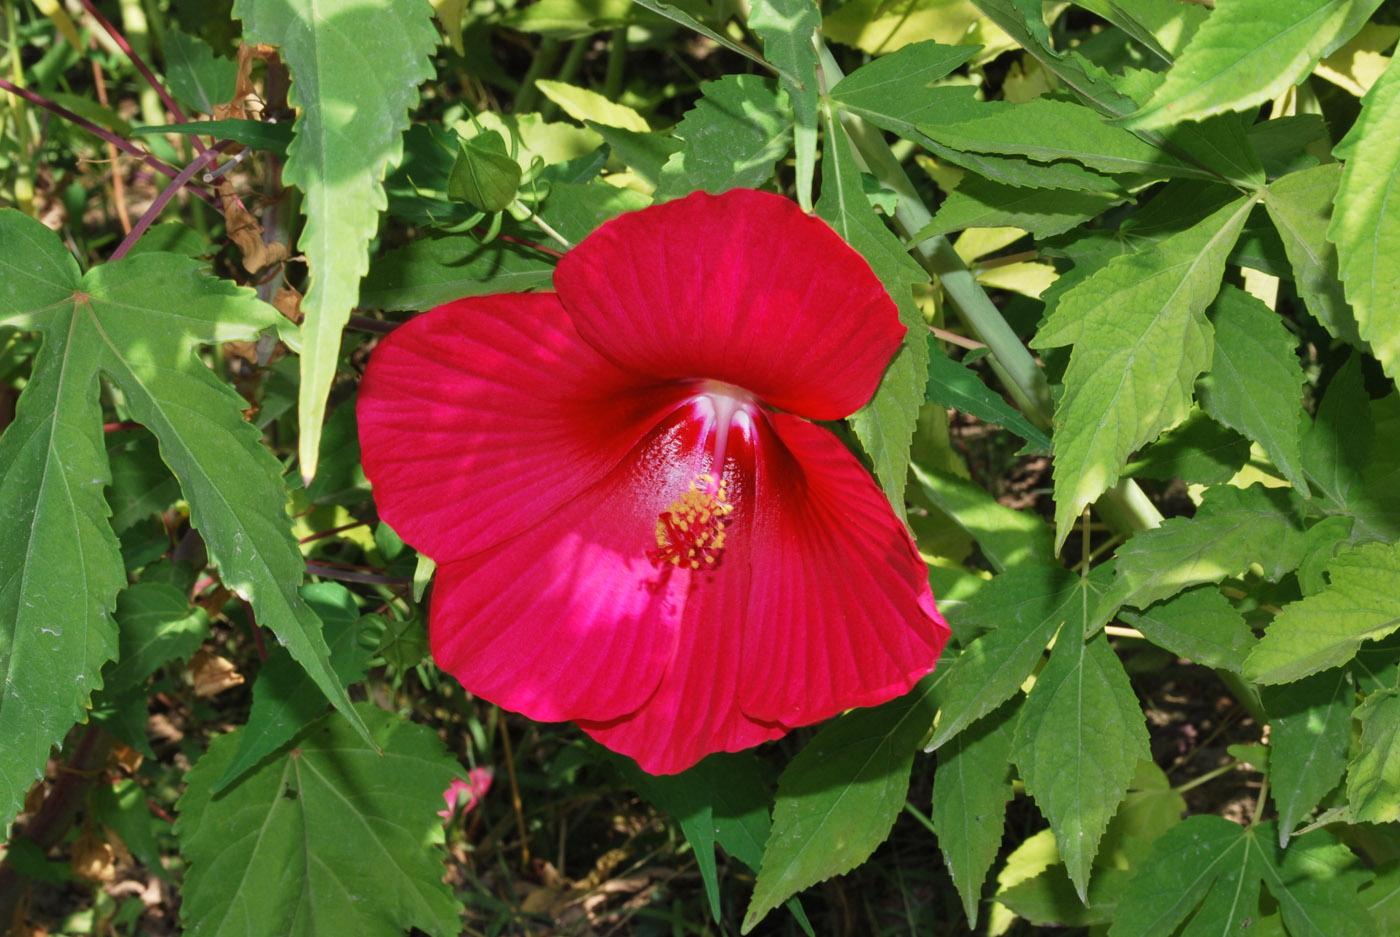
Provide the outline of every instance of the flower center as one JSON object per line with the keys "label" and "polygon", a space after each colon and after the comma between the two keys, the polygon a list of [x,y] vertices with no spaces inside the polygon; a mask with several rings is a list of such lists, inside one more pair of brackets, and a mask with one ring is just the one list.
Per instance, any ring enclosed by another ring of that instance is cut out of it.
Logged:
{"label": "flower center", "polygon": [[[656,547],[647,551],[647,556],[659,567],[669,564],[682,569],[699,570],[716,568],[725,546],[728,526],[734,510],[726,477],[726,459],[749,449],[755,433],[755,417],[760,405],[754,397],[740,388],[713,380],[698,384],[698,393],[689,400],[690,418],[700,423],[698,445],[682,458],[685,462],[695,458],[704,467],[704,450],[708,450],[708,468],[690,481],[688,489],[657,516],[654,531]],[[730,435],[736,433],[737,453],[730,453]]]}
{"label": "flower center", "polygon": [[655,528],[656,549],[647,552],[650,559],[659,565],[666,563],[695,570],[714,567],[725,545],[726,518],[733,510],[733,505],[729,504],[726,484],[706,473],[690,483],[689,489],[658,516]]}

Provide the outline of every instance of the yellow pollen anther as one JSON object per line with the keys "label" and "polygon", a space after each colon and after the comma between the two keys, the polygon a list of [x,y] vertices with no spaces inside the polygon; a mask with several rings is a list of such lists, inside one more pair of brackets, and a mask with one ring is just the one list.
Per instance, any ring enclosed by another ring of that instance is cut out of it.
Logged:
{"label": "yellow pollen anther", "polygon": [[656,549],[648,551],[648,556],[659,565],[667,562],[679,567],[683,562],[694,570],[715,565],[724,546],[727,519],[734,509],[728,501],[727,485],[722,481],[717,483],[711,474],[703,474],[690,484],[688,490],[675,500],[658,516],[655,528]]}

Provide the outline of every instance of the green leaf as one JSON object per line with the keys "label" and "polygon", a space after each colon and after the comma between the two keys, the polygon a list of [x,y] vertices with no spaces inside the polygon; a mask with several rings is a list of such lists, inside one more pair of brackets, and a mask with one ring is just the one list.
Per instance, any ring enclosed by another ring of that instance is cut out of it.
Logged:
{"label": "green leaf", "polygon": [[[754,870],[759,867],[770,830],[771,795],[762,764],[752,752],[713,754],[679,775],[655,776],[643,773],[632,760],[614,756],[613,763],[647,801],[676,818],[694,851],[715,920],[721,920],[720,893],[713,845],[717,843],[734,859]],[[786,903],[805,931],[812,933],[797,898]]]}
{"label": "green leaf", "polygon": [[1287,846],[1289,837],[1300,821],[1310,814],[1341,779],[1346,766],[1355,696],[1354,683],[1342,669],[1336,669],[1311,676],[1292,684],[1260,688],[1260,697],[1270,718],[1270,789],[1279,814],[1279,846]]}
{"label": "green leaf", "polygon": [[1115,186],[1107,191],[1078,191],[1066,189],[1031,189],[992,181],[969,172],[943,202],[932,220],[910,239],[916,243],[933,236],[974,227],[1017,227],[1025,230],[1038,240],[1066,232],[1129,198]]}
{"label": "green leaf", "polygon": [[1188,120],[1197,120],[1226,111],[1238,111],[1271,100],[1308,75],[1322,57],[1345,42],[1366,20],[1381,0],[1233,0],[1214,9],[1189,42],[1152,98],[1127,121],[1132,127],[1157,128]]}
{"label": "green leaf", "polygon": [[741,932],[749,933],[777,904],[807,887],[858,866],[886,838],[905,801],[914,751],[933,718],[929,677],[908,694],[876,708],[854,710],[827,724],[789,764],[780,779],[770,835]]}
{"label": "green leaf", "polygon": [[112,477],[107,499],[112,508],[111,527],[119,534],[169,507],[180,497],[178,483],[160,458],[156,441],[146,431],[138,430],[106,434]]}
{"label": "green leaf", "polygon": [[[107,610],[125,579],[101,494],[109,472],[101,437],[102,417],[96,394],[99,372],[118,386],[130,417],[152,431],[190,506],[191,516],[226,587],[251,603],[258,620],[270,627],[339,708],[349,710],[349,700],[330,672],[319,620],[294,591],[304,574],[304,561],[290,531],[279,464],[241,414],[245,401],[194,353],[199,345],[252,338],[283,319],[249,290],[208,276],[198,260],[166,254],[145,254],[97,267],[82,277],[55,234],[24,215],[0,212],[0,259],[8,289],[0,313],[0,329],[38,330],[46,337],[15,419],[0,441],[0,555],[22,558],[0,583],[0,619],[16,630],[1,643],[0,671],[15,675],[0,698],[0,730],[12,741],[0,757],[0,777],[24,790],[23,775],[42,766],[50,746],[82,712],[98,669],[117,650],[117,634]],[[0,816],[5,808],[10,791],[0,788]]]}
{"label": "green leaf", "polygon": [[539,90],[571,117],[583,124],[590,122],[640,133],[651,130],[646,120],[632,108],[611,101],[604,95],[560,81],[540,79],[535,83]]}
{"label": "green leaf", "polygon": [[[552,185],[543,209],[543,215],[554,228],[575,244],[605,221],[624,212],[638,210],[651,204],[651,199],[634,190],[616,187],[604,182],[595,181],[586,184],[557,182]],[[542,242],[547,237],[542,230],[535,237]],[[528,233],[537,229],[526,228]]]}
{"label": "green leaf", "polygon": [[618,159],[639,176],[654,186],[660,181],[663,168],[668,159],[683,147],[683,143],[669,133],[661,132],[639,133],[588,121],[588,127],[598,133]]}
{"label": "green leaf", "polygon": [[927,337],[929,359],[927,393],[928,399],[942,406],[956,409],[989,423],[1006,428],[1028,442],[1031,451],[1044,453],[1049,451],[1051,444],[1049,437],[1027,420],[1019,411],[1007,404],[1001,396],[987,388],[972,370],[948,357],[937,345],[934,336]]}
{"label": "green leaf", "polygon": [[767,62],[747,47],[708,27],[683,10],[660,0],[630,0],[636,5],[694,31],[715,42],[719,45],[748,59],[763,67],[772,68],[789,80],[797,81],[796,76],[784,74],[782,69],[775,64]]}
{"label": "green leaf", "polygon": [[1400,628],[1400,545],[1369,543],[1335,557],[1327,567],[1331,584],[1322,591],[1286,606],[1269,626],[1265,635],[1248,659],[1244,674],[1257,683],[1285,683],[1348,662],[1364,641],[1382,638]]}
{"label": "green leaf", "polygon": [[1179,478],[1189,484],[1214,485],[1230,480],[1249,461],[1251,444],[1249,440],[1235,431],[1222,426],[1198,409],[1193,409],[1183,422],[1165,433],[1145,449],[1124,468],[1124,475],[1167,481]]}
{"label": "green leaf", "polygon": [[1119,617],[1128,625],[1135,628],[1156,645],[1206,666],[1225,669],[1237,673],[1242,669],[1246,656],[1257,641],[1242,616],[1214,586],[1202,586],[1181,593],[1138,612],[1120,610]]}
{"label": "green leaf", "polygon": [[130,130],[133,135],[154,135],[177,134],[187,136],[213,136],[217,138],[226,138],[259,150],[285,157],[293,138],[293,127],[289,124],[282,124],[243,119],[225,119],[214,121],[205,121],[135,127]]}
{"label": "green leaf", "polygon": [[[1027,789],[1051,824],[1061,857],[1082,901],[1086,898],[1090,870],[1100,838],[1125,794],[1139,760],[1151,758],[1142,711],[1122,665],[1101,631],[1084,642],[1076,626],[1063,631],[1021,709],[1012,756]],[[1085,621],[1085,609],[1074,624]]]}
{"label": "green leaf", "polygon": [[1328,832],[1321,829],[1295,842],[1286,852],[1277,845],[1272,821],[1245,828],[1217,816],[1191,816],[1165,833],[1155,842],[1149,860],[1140,866],[1122,894],[1109,937],[1168,937],[1194,913],[1195,921],[1185,933],[1238,933],[1260,918],[1259,896],[1262,883],[1277,904],[1290,937],[1369,937],[1376,932],[1356,889],[1370,875],[1357,871],[1357,858]]}
{"label": "green leaf", "polygon": [[[1326,237],[1337,246],[1340,272],[1362,338],[1366,340],[1390,377],[1400,383],[1400,314],[1395,301],[1400,285],[1400,161],[1400,56],[1394,56],[1383,74],[1362,99],[1362,112],[1340,146],[1353,148],[1341,177],[1331,222]],[[1375,6],[1368,0],[1363,6]]]}
{"label": "green leaf", "polygon": [[1216,211],[1197,224],[1135,254],[1120,256],[1060,296],[1031,345],[1041,349],[1075,343],[1064,381],[1065,391],[1055,410],[1055,468],[1057,550],[1083,509],[1116,482],[1129,453],[1187,415],[1194,381],[1209,366],[1212,352],[1211,328],[1203,312],[1219,289],[1226,261],[1254,202],[1241,198]]}
{"label": "green leaf", "polygon": [[1010,756],[1015,725],[1014,706],[1006,706],[968,731],[957,735],[940,749],[933,787],[931,816],[942,855],[961,898],[971,929],[976,927],[982,886],[1003,839],[1007,802],[1013,797]]}
{"label": "green leaf", "polygon": [[729,75],[701,87],[701,98],[674,129],[674,135],[684,141],[684,147],[667,159],[654,197],[660,202],[699,190],[717,194],[736,187],[755,188],[772,177],[775,163],[790,150],[792,121],[786,94],[771,80],[749,75]]}
{"label": "green leaf", "polygon": [[874,465],[875,473],[897,513],[902,517],[910,446],[925,391],[929,354],[927,327],[911,293],[914,284],[927,282],[927,275],[905,250],[903,245],[876,215],[865,196],[849,141],[829,107],[825,115],[826,138],[821,195],[816,210],[869,264],[896,305],[906,331],[900,348],[890,363],[872,399],[848,420]]}
{"label": "green leaf", "polygon": [[1117,580],[1110,595],[1117,601],[1142,608],[1197,584],[1214,583],[1242,573],[1256,562],[1262,566],[1265,577],[1275,582],[1299,564],[1306,548],[1301,523],[1302,503],[1290,489],[1269,489],[1257,484],[1242,490],[1226,484],[1205,490],[1195,518],[1169,518],[1157,528],[1136,533],[1117,553]]}
{"label": "green leaf", "polygon": [[201,40],[167,26],[162,43],[162,51],[166,64],[165,77],[171,92],[179,101],[204,114],[212,115],[216,105],[230,103],[235,91],[238,65],[231,60],[215,56],[210,46]]}
{"label": "green leaf", "polygon": [[959,89],[935,89],[935,82],[945,77],[977,53],[978,46],[946,46],[932,40],[908,45],[873,60],[846,76],[830,89],[829,95],[841,108],[863,116],[880,115],[890,116],[899,115],[909,128],[921,113],[931,117],[938,114],[939,92],[946,90],[961,100],[971,101],[971,96]]}
{"label": "green leaf", "polygon": [[[926,750],[934,750],[1020,692],[1021,685],[1039,664],[1048,644],[1066,622],[1083,622],[1082,610],[1085,600],[1082,579],[1059,567],[1025,564],[1000,574],[951,614],[960,622],[991,624],[991,630],[969,643],[957,658],[941,667],[938,700],[940,707]],[[1075,631],[1072,623],[1065,641],[1072,643]]]}
{"label": "green leaf", "polygon": [[375,743],[363,742],[341,716],[331,713],[306,728],[293,748],[259,766],[231,790],[216,796],[212,787],[232,760],[242,729],[216,739],[188,775],[175,830],[190,865],[185,878],[181,916],[190,937],[257,934],[399,936],[411,926],[438,937],[458,934],[460,907],[442,880],[443,826],[434,811],[442,805],[442,792],[461,771],[433,732],[363,703],[356,708]]}
{"label": "green leaf", "polygon": [[103,783],[94,787],[91,803],[97,821],[114,831],[135,858],[141,862],[150,873],[174,885],[175,881],[162,862],[161,852],[152,829],[153,814],[147,802],[144,788],[134,780],[124,779],[113,784]]}
{"label": "green leaf", "polygon": [[243,20],[243,42],[276,44],[294,79],[287,100],[299,111],[283,174],[284,181],[303,190],[306,223],[297,245],[307,258],[312,280],[300,306],[305,316],[302,329],[299,456],[304,480],[315,475],[326,398],[337,367],[343,328],[358,300],[358,285],[368,266],[368,247],[387,199],[382,181],[388,167],[401,159],[408,109],[418,104],[417,85],[434,73],[429,57],[439,42],[427,0],[406,0],[369,4],[345,0],[234,0],[233,17]]}
{"label": "green leaf", "polygon": [[1214,349],[1210,370],[1197,384],[1202,409],[1218,421],[1258,442],[1303,498],[1311,497],[1302,466],[1301,437],[1307,418],[1302,406],[1302,392],[1305,379],[1296,351],[1297,339],[1275,312],[1251,294],[1226,283],[1213,305]]}
{"label": "green leaf", "polygon": [[958,477],[914,464],[910,469],[923,492],[935,506],[944,512],[977,541],[983,555],[997,572],[1002,573],[1024,565],[1038,563],[1051,554],[1053,543],[1052,532],[1039,516],[1031,511],[1021,511],[1001,505],[994,497],[978,485]]}
{"label": "green leaf", "polygon": [[1041,163],[1069,159],[1099,172],[1214,179],[1216,174],[1182,161],[1124,129],[1105,122],[1102,117],[1083,105],[1041,96],[1020,104],[996,101],[979,104],[974,118],[956,114],[950,119],[917,122],[916,128],[927,137],[954,150],[1026,157]]}
{"label": "green leaf", "polygon": [[128,587],[117,596],[115,615],[120,632],[118,660],[104,671],[104,694],[116,692],[140,683],[169,661],[190,657],[209,633],[208,617],[203,608],[192,606],[186,594],[168,583],[156,582],[141,582]]}
{"label": "green leaf", "polygon": [[818,118],[818,57],[813,38],[821,24],[821,6],[814,0],[752,0],[747,24],[763,41],[764,57],[784,74],[781,83],[791,103],[794,117],[793,129],[796,157],[796,187],[800,206],[806,211],[811,211],[811,194],[815,167]]}
{"label": "green leaf", "polygon": [[1333,336],[1354,346],[1361,345],[1358,327],[1339,278],[1337,250],[1325,235],[1333,213],[1332,204],[1342,173],[1341,163],[1331,163],[1286,175],[1272,182],[1265,191],[1264,204],[1281,239],[1293,271],[1295,287],[1309,310]]}
{"label": "green leaf", "polygon": [[508,153],[504,138],[497,131],[487,130],[459,143],[458,155],[447,178],[446,193],[450,199],[464,202],[485,212],[501,212],[515,201],[522,174],[521,168]]}
{"label": "green leaf", "polygon": [[[253,701],[238,749],[214,787],[214,793],[219,794],[247,770],[278,749],[324,711],[327,705],[326,697],[314,684],[305,680],[300,669],[283,648],[274,648],[269,653],[253,685]],[[370,652],[359,643],[359,610],[348,589],[336,583],[318,583],[302,586],[301,595],[323,621],[331,666],[340,684],[346,686],[363,679]]]}
{"label": "green leaf", "polygon": [[80,279],[76,263],[53,232],[24,214],[0,209],[0,334],[14,329],[40,329],[45,340],[17,406],[15,418],[0,437],[0,556],[5,557],[0,583],[0,744],[0,822],[8,823],[20,809],[27,789],[42,774],[51,748],[88,707],[91,692],[101,686],[99,671],[118,651],[118,631],[109,612],[126,579],[102,490],[109,479],[98,397],[97,365],[105,351],[88,306],[73,302]]}
{"label": "green leaf", "polygon": [[548,287],[552,280],[553,264],[546,255],[514,246],[499,239],[484,245],[469,235],[420,238],[373,261],[361,289],[361,304],[369,308],[423,310],[468,296],[520,291]]}
{"label": "green leaf", "polygon": [[1351,805],[1351,817],[1357,823],[1386,824],[1400,818],[1400,692],[1391,688],[1371,693],[1357,710],[1355,717],[1361,724],[1361,747],[1347,768],[1347,803]]}
{"label": "green leaf", "polygon": [[1126,870],[1110,867],[1096,870],[1089,884],[1085,901],[1081,899],[1062,864],[1054,864],[1039,874],[997,892],[995,900],[1031,923],[1044,927],[1083,927],[1110,922],[1113,918],[1120,895],[1130,876]]}

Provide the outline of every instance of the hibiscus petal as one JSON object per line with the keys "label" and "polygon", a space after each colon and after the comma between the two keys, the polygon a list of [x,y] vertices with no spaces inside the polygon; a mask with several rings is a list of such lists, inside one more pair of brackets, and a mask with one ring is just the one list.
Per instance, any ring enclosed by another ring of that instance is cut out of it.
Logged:
{"label": "hibiscus petal", "polygon": [[646,554],[656,546],[656,519],[704,467],[706,455],[699,447],[699,435],[707,427],[684,408],[656,427],[618,469],[544,517],[526,531],[472,557],[439,565],[431,602],[430,637],[434,660],[470,691],[505,708],[541,721],[611,720],[639,709],[652,694],[675,656],[679,623],[688,587],[688,573],[670,566],[659,567]]}
{"label": "hibiscus petal", "polygon": [[903,694],[932,669],[950,633],[929,591],[926,567],[907,532],[868,473],[828,431],[781,413],[769,416],[777,439],[757,451],[752,524],[736,523],[732,543],[747,548],[754,573],[747,607],[738,698],[742,711],[754,719],[802,726],[851,708],[876,704]]}
{"label": "hibiscus petal", "polygon": [[412,319],[385,338],[375,350],[360,388],[358,411],[364,465],[382,518],[412,545],[440,562],[469,557],[533,526],[615,468],[685,392],[683,388],[650,384],[617,368],[581,340],[554,294],[508,294],[460,300]]}
{"label": "hibiscus petal", "polygon": [[735,507],[720,565],[711,572],[693,574],[680,618],[677,650],[658,688],[638,711],[609,722],[579,722],[582,728],[605,746],[633,757],[648,773],[680,772],[713,751],[737,751],[854,707],[877,704],[903,694],[932,668],[949,634],[928,589],[926,568],[902,524],[860,463],[826,430],[782,414],[759,418],[752,433],[732,433],[727,447],[732,460],[726,477]]}
{"label": "hibiscus petal", "polygon": [[807,215],[785,197],[750,190],[733,190],[717,197],[702,192],[612,219],[563,257],[553,279],[583,338],[623,368],[662,379],[706,378],[738,385],[774,406],[812,419],[833,420],[850,415],[870,398],[904,334],[894,305],[866,261],[821,220]]}

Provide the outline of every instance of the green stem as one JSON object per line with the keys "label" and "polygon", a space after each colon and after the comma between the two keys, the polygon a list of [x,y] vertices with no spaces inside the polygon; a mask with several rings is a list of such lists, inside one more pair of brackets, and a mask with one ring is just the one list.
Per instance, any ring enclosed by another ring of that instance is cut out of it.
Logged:
{"label": "green stem", "polygon": [[[940,235],[921,240],[911,249],[914,256],[938,281],[960,320],[990,350],[989,365],[1030,421],[1042,428],[1051,427],[1052,402],[1044,372],[1001,314],[946,237]],[[896,226],[907,241],[926,227],[932,216],[878,128],[869,125],[859,117],[841,110],[838,115],[861,160],[878,180],[898,193],[895,215]],[[1098,504],[1106,520],[1121,532],[1157,527],[1163,518],[1132,479],[1125,479],[1107,491]],[[823,88],[833,87],[844,75],[826,45],[818,43]]]}
{"label": "green stem", "polygon": [[[572,83],[580,68],[591,41],[591,37],[582,37],[574,41],[569,47],[562,65],[556,76],[556,80],[566,83]],[[553,120],[559,109],[557,104],[551,99],[546,99],[540,106],[541,117],[546,121]]]}
{"label": "green stem", "polygon": [[623,88],[624,78],[624,71],[629,50],[628,27],[624,25],[618,28],[612,33],[607,62],[603,94],[611,101],[617,100]]}
{"label": "green stem", "polygon": [[[32,215],[34,192],[29,115],[24,99],[17,95],[10,95],[8,108],[14,117],[19,156],[14,162],[15,173],[14,194],[16,205],[23,213]],[[8,42],[8,52],[14,84],[20,88],[24,88],[24,73],[21,57],[21,47],[18,36],[18,25],[14,5],[10,0],[4,0]]]}
{"label": "green stem", "polygon": [[514,113],[519,114],[528,113],[534,110],[535,103],[539,95],[535,82],[551,68],[559,53],[560,40],[546,37],[542,40],[534,58],[522,81],[514,106]]}
{"label": "green stem", "polygon": [[[140,0],[120,0],[120,9],[124,38],[134,53],[133,59],[138,58],[144,61],[149,59],[149,27],[144,8]],[[147,84],[140,89],[139,98],[142,120],[149,125],[160,125],[167,121],[160,96],[153,84]]]}

